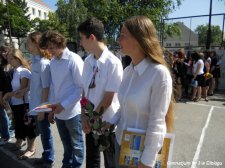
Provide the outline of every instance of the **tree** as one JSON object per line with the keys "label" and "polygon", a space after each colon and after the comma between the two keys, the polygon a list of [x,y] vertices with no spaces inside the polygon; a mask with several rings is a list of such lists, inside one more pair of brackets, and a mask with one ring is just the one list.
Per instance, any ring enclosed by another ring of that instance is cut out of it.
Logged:
{"label": "tree", "polygon": [[31,28],[31,24],[29,20],[29,17],[31,17],[27,14],[28,10],[27,4],[25,0],[7,0],[6,3],[5,8],[5,12],[4,14],[5,18],[3,22],[2,29],[7,31],[8,32],[7,36],[9,37],[11,43],[12,41],[12,36],[17,38],[18,40],[18,44],[20,47],[20,38],[25,37],[26,37],[27,33],[28,32],[29,32]]}
{"label": "tree", "polygon": [[[88,17],[93,16],[94,16],[102,20],[105,26],[106,37],[109,39],[116,39],[118,35],[118,33],[121,27],[121,23],[125,21],[128,18],[135,15],[144,15],[148,17],[153,21],[156,26],[156,27],[160,27],[162,18],[163,18],[167,17],[170,12],[180,5],[182,0],[143,0],[109,0],[93,0],[91,1],[86,1],[85,4],[88,10]],[[174,26],[170,25],[171,26],[167,28],[174,28]],[[172,29],[167,29],[167,33],[168,31]]]}
{"label": "tree", "polygon": [[[208,24],[204,25],[200,25],[196,27],[195,31],[198,35],[199,41],[199,45],[201,46],[205,46],[207,38],[207,36]],[[220,45],[222,40],[221,37],[222,31],[220,30],[220,26],[212,25],[211,26],[211,42],[209,42],[213,45]]]}
{"label": "tree", "polygon": [[68,33],[66,28],[66,24],[64,23],[60,23],[58,18],[55,13],[51,13],[51,11],[48,16],[48,20],[41,20],[40,18],[36,18],[32,20],[33,29],[36,31],[45,32],[43,31],[50,30],[55,30],[59,32],[65,36],[68,36]]}
{"label": "tree", "polygon": [[86,19],[87,15],[87,9],[84,5],[83,0],[58,0],[57,4],[58,8],[56,11],[56,14],[59,19],[59,22],[65,24],[66,24],[67,31],[68,33],[68,37],[71,39],[69,40],[73,40],[77,41],[78,37],[77,26]]}
{"label": "tree", "polygon": [[[59,18],[60,23],[66,23],[68,28],[69,37],[74,37],[75,41],[77,38],[77,34],[76,30],[78,25],[88,17],[88,18],[93,16],[103,21],[105,28],[105,35],[109,43],[114,42],[118,35],[121,27],[122,22],[123,22],[129,17],[136,15],[146,15],[155,23],[156,27],[160,27],[162,18],[167,17],[170,12],[180,5],[182,0],[122,0],[75,0],[58,0],[57,6],[58,6],[56,13]],[[174,26],[170,26],[171,29]]]}

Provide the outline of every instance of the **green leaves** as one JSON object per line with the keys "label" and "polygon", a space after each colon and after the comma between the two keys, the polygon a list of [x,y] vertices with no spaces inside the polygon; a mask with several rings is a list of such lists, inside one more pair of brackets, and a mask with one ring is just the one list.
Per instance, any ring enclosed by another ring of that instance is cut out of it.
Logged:
{"label": "green leaves", "polygon": [[[222,39],[221,34],[222,34],[222,30],[220,30],[220,26],[215,25],[211,25],[211,44],[218,45],[221,43]],[[197,26],[197,28],[195,30],[196,33],[198,33],[199,41],[199,45],[201,46],[205,46],[207,38],[208,25],[207,24],[205,25],[201,25]]]}

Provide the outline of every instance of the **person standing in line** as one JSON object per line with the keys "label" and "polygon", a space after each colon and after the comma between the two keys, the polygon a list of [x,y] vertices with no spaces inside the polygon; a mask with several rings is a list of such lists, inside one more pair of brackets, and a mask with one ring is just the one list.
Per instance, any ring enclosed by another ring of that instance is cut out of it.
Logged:
{"label": "person standing in line", "polygon": [[[203,88],[205,84],[204,71],[204,64],[203,60],[202,56],[203,57],[200,53],[196,52],[195,52],[191,54],[192,58],[193,62],[194,60],[193,67],[193,79],[191,80],[196,80],[197,82],[197,88],[195,87],[193,87],[192,99],[190,99],[194,101],[197,102],[201,99],[202,95],[202,86]],[[197,98],[196,96],[197,93]]]}
{"label": "person standing in line", "polygon": [[120,36],[118,40],[120,46],[123,53],[130,56],[133,62],[124,70],[123,79],[118,94],[120,104],[120,108],[110,122],[113,124],[117,125],[116,134],[116,164],[119,160],[120,147],[123,131],[129,128],[133,128],[146,130],[146,134],[144,144],[144,148],[138,168],[149,168],[154,167],[157,155],[163,144],[164,137],[166,133],[172,131],[173,119],[173,104],[174,100],[172,94],[172,78],[163,55],[163,51],[157,38],[156,30],[151,20],[145,16],[134,16],[125,21],[122,27]]}
{"label": "person standing in line", "polygon": [[[30,88],[30,103],[29,105],[30,111],[41,104],[49,102],[49,97],[50,77],[50,60],[51,56],[47,51],[40,49],[39,44],[40,39],[43,33],[39,32],[33,32],[28,35],[27,44],[28,50],[32,55],[32,64]],[[35,119],[37,127],[37,131],[39,134],[40,132],[43,149],[42,157],[34,161],[35,166],[36,165],[41,165],[46,168],[48,168],[53,167],[55,158],[54,154],[53,137],[51,128],[50,124],[48,120],[48,113],[41,113],[31,112],[31,115],[35,116]]]}
{"label": "person standing in line", "polygon": [[14,131],[12,127],[12,118],[8,116],[3,99],[3,97],[7,92],[11,92],[12,90],[11,82],[12,78],[13,72],[12,66],[8,63],[7,58],[8,53],[10,52],[11,48],[7,46],[1,46],[0,49],[0,58],[1,62],[0,67],[0,134],[1,132],[0,146],[5,144],[11,141],[11,138],[15,136]]}
{"label": "person standing in line", "polygon": [[[103,106],[104,112],[102,116],[104,121],[109,121],[119,107],[119,101],[118,103],[117,93],[122,79],[123,71],[122,63],[113,53],[108,50],[107,46],[103,43],[104,31],[104,26],[101,21],[93,17],[92,17],[79,25],[78,30],[80,34],[81,39],[80,43],[86,52],[92,53],[85,59],[83,72],[82,77],[83,77],[84,95],[86,98],[94,104],[94,111],[99,112]],[[86,135],[86,168],[100,168],[100,153],[99,148],[95,145],[95,141],[93,137],[93,133],[91,132],[91,128],[83,110],[82,113],[82,122],[83,130]],[[105,164],[105,168],[115,168],[115,155],[107,150],[103,151]],[[113,131],[110,136],[112,142],[116,141],[115,140],[115,134]],[[114,149],[114,145],[110,143],[110,147]]]}
{"label": "person standing in line", "polygon": [[57,32],[49,30],[49,31],[44,32],[40,40],[40,47],[48,50],[53,57],[50,63],[50,67],[53,95],[54,96],[53,101],[54,110],[50,113],[48,117],[50,122],[52,122],[55,114],[55,119],[60,137],[64,148],[64,155],[62,168],[80,168],[82,164],[84,155],[84,148],[82,132],[81,117],[81,110],[80,101],[82,90],[82,80],[83,62],[80,56],[70,51],[66,46],[66,40],[64,36]]}
{"label": "person standing in line", "polygon": [[[35,126],[34,124],[26,125],[24,119],[28,112],[29,106],[28,93],[27,88],[29,88],[30,77],[31,77],[30,67],[27,61],[24,57],[22,52],[18,49],[12,49],[12,51],[8,54],[7,58],[9,63],[14,67],[14,71],[13,76],[11,83],[12,87],[12,92],[8,92],[4,95],[3,99],[5,100],[9,100],[10,98],[11,103],[11,107],[13,112],[15,124],[15,136],[16,140],[15,147],[13,150],[18,150],[25,145],[23,141],[27,138],[28,145],[27,143],[27,149],[24,154],[23,154],[17,158],[22,160],[26,159],[34,155],[35,153],[35,148],[34,143],[36,136],[35,130]],[[21,91],[26,90],[26,93]],[[22,92],[23,94],[20,93]]]}

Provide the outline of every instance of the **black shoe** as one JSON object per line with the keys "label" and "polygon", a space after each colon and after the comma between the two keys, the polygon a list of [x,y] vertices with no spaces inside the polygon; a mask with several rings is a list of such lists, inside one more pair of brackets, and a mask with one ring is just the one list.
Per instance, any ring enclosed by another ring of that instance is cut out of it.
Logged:
{"label": "black shoe", "polygon": [[45,163],[43,164],[43,168],[53,168],[54,164],[54,162],[52,163]]}
{"label": "black shoe", "polygon": [[34,160],[33,165],[41,165],[45,163],[43,158],[38,158]]}
{"label": "black shoe", "polygon": [[42,165],[43,168],[52,168],[54,166],[54,162],[50,163],[46,163],[43,158],[40,158],[36,159],[33,163],[33,165]]}

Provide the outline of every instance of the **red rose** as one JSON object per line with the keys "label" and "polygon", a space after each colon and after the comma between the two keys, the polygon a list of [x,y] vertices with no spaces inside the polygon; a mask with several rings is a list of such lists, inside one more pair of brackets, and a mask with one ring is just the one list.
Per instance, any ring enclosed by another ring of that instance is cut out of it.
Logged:
{"label": "red rose", "polygon": [[84,97],[80,100],[81,108],[85,108],[88,102],[88,99],[85,97]]}

